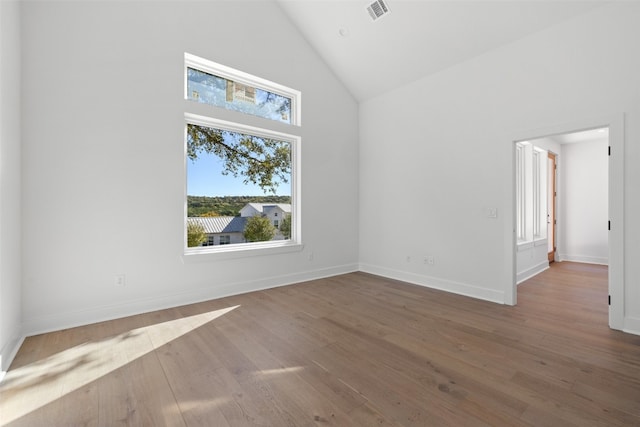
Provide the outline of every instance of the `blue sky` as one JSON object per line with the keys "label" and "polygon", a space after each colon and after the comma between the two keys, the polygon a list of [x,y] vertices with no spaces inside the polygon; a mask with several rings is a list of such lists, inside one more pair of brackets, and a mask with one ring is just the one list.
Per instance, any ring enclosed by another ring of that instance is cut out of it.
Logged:
{"label": "blue sky", "polygon": [[[196,163],[187,158],[187,194],[195,196],[257,196],[272,195],[272,193],[265,193],[260,187],[252,185],[244,185],[242,175],[235,179],[232,175],[222,176],[222,163],[218,157],[212,154],[201,152]],[[290,183],[278,185],[277,195],[285,195],[289,196],[291,187]]]}

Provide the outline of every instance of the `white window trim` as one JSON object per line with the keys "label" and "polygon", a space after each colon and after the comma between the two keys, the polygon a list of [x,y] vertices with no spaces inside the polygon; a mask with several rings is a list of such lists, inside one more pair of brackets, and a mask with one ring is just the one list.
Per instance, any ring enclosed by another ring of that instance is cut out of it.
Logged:
{"label": "white window trim", "polygon": [[189,248],[189,251],[180,257],[182,264],[188,264],[238,259],[255,256],[260,256],[299,252],[304,249],[304,245],[300,243],[296,243],[289,241],[272,241],[270,242],[263,242],[220,245],[214,248],[222,247],[226,250],[207,251],[206,249],[211,247],[201,247],[205,250],[197,250],[197,248]]}
{"label": "white window trim", "polygon": [[[264,242],[245,243],[200,247],[188,247],[186,232],[184,238],[184,251],[183,262],[194,256],[201,259],[205,256],[215,255],[219,258],[226,259],[243,257],[249,255],[260,255],[298,251],[302,250],[301,223],[301,176],[300,172],[301,158],[301,137],[271,130],[189,113],[185,113],[184,142],[184,225],[186,229],[188,207],[187,206],[187,125],[191,124],[247,134],[284,141],[291,143],[291,205],[292,215],[291,238],[287,240],[279,240]],[[189,259],[189,261],[195,261],[196,259]]]}
{"label": "white window trim", "polygon": [[516,200],[517,210],[517,240],[519,243],[523,243],[527,241],[526,230],[526,192],[525,155],[524,144],[516,143]]}
{"label": "white window trim", "polygon": [[217,63],[185,52],[184,64],[184,95],[185,99],[189,99],[187,87],[187,68],[192,68],[239,83],[265,90],[285,97],[291,99],[291,125],[301,126],[301,92],[296,90],[270,81]]}
{"label": "white window trim", "polygon": [[548,151],[535,146],[533,148],[533,157],[534,191],[533,195],[534,199],[534,230],[533,239],[538,247],[547,241],[547,217],[548,213],[547,198],[548,180],[547,165]]}
{"label": "white window trim", "polygon": [[[292,144],[292,150],[295,146],[297,150],[301,139],[299,136],[263,128],[261,128],[241,123],[218,119],[211,117],[190,113],[185,113],[185,124],[190,124],[219,129],[232,132],[236,132],[264,138],[281,140]],[[185,151],[186,149],[186,125],[185,127]],[[293,161],[293,153],[292,158]]]}
{"label": "white window trim", "polygon": [[547,185],[546,162],[546,151],[526,141],[516,143],[515,149],[516,195],[516,220],[517,244],[520,250],[530,246],[541,246],[547,241],[547,227],[546,220],[547,213],[546,190]]}
{"label": "white window trim", "polygon": [[[241,258],[248,256],[265,255],[300,251],[303,249],[301,219],[301,136],[276,131],[262,127],[250,126],[245,122],[253,122],[252,118],[256,116],[241,113],[212,105],[200,104],[211,108],[211,113],[215,114],[230,111],[237,115],[238,121],[226,121],[208,116],[198,115],[187,111],[185,115],[184,136],[184,227],[185,231],[182,262],[185,263]],[[291,223],[291,239],[263,242],[258,242],[189,248],[187,244],[186,225],[188,215],[187,202],[187,123],[285,141],[291,143]],[[290,123],[284,123],[263,118],[262,126],[278,128],[290,125],[292,130],[301,126],[301,92],[279,84],[185,52],[184,57],[184,99],[189,100],[187,88],[188,80],[187,68],[191,68],[283,96],[291,100]],[[196,108],[197,103],[189,103],[186,109]]]}
{"label": "white window trim", "polygon": [[533,186],[532,191],[532,203],[533,207],[532,212],[533,239],[535,240],[540,237],[541,223],[540,225],[541,217],[540,213],[541,203],[540,199],[541,195],[540,158],[540,151],[534,148],[532,152],[532,182]]}

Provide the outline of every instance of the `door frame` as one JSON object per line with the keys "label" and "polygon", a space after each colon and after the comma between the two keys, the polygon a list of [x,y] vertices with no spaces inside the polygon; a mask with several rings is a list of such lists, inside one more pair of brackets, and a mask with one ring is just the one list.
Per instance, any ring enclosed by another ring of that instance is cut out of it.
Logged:
{"label": "door frame", "polygon": [[508,140],[512,161],[508,179],[511,184],[511,202],[508,207],[511,211],[509,229],[511,233],[508,250],[511,254],[511,271],[509,283],[505,285],[504,300],[507,305],[517,305],[516,255],[517,247],[516,224],[516,204],[515,167],[516,158],[515,151],[515,142],[605,127],[609,127],[609,144],[610,150],[608,175],[609,179],[608,185],[609,193],[608,207],[609,215],[609,257],[608,276],[609,298],[609,328],[620,330],[625,330],[624,235],[624,156],[625,134],[625,117],[623,113],[613,115],[582,120],[561,125],[551,125],[546,127],[514,133],[513,137]]}

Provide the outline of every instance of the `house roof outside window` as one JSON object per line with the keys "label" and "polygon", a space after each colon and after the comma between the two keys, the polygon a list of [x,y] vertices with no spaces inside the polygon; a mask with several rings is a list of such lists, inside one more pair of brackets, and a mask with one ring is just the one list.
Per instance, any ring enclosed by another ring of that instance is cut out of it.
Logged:
{"label": "house roof outside window", "polygon": [[253,216],[257,214],[265,215],[275,210],[279,210],[287,214],[291,214],[291,204],[264,203],[249,203],[243,207],[240,212],[242,217]]}
{"label": "house roof outside window", "polygon": [[187,221],[201,224],[204,228],[207,234],[218,233],[242,233],[244,230],[247,218],[243,217],[219,216],[221,217],[189,217]]}

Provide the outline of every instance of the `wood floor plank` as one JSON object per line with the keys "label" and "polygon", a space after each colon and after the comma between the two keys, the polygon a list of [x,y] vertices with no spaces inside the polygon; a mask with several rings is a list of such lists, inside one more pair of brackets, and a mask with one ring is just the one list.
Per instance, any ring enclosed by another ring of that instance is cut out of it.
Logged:
{"label": "wood floor plank", "polygon": [[0,386],[0,426],[100,426],[104,425],[239,426],[484,426],[640,426],[640,337],[608,329],[607,267],[563,262],[518,286],[518,305],[512,308],[363,273],[354,273],[204,302],[27,338]]}
{"label": "wood floor plank", "polygon": [[[465,425],[473,421],[474,426],[483,424],[468,414],[455,412],[454,407],[459,396],[448,378],[433,387],[426,387],[419,382],[419,373],[414,378],[404,374],[378,358],[369,358],[363,355],[371,353],[381,353],[375,344],[368,348],[359,347],[345,343],[335,343],[310,356],[321,365],[362,394],[372,405],[395,421],[408,426],[420,425],[427,423],[438,425]],[[354,364],[354,359],[360,362]]]}
{"label": "wood floor plank", "polygon": [[98,425],[142,425],[165,426],[185,426],[182,414],[160,365],[156,352],[151,352],[130,362],[117,370],[101,377],[97,380],[100,395]]}
{"label": "wood floor plank", "polygon": [[237,407],[233,395],[234,386],[219,376],[222,367],[212,371],[201,371],[176,377],[168,376],[175,399],[186,424],[190,426],[209,426],[214,425],[223,427],[235,425],[228,422],[227,415],[234,413]]}

